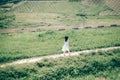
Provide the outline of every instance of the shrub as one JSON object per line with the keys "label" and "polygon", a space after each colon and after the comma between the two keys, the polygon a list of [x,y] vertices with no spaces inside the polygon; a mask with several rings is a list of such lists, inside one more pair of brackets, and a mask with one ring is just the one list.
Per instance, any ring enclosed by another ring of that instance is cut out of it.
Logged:
{"label": "shrub", "polygon": [[109,26],[113,27],[117,27],[117,24],[112,24]]}
{"label": "shrub", "polygon": [[52,62],[46,62],[42,63],[44,62],[40,62],[36,64],[37,66],[41,68],[44,67],[53,67],[55,64]]}
{"label": "shrub", "polygon": [[48,30],[48,32],[47,30],[45,34],[49,34],[50,35],[54,34],[54,31],[52,31]]}
{"label": "shrub", "polygon": [[46,65],[43,63],[37,63],[37,66],[40,67],[44,67]]}
{"label": "shrub", "polygon": [[17,3],[23,0],[11,0],[11,2],[16,4]]}
{"label": "shrub", "polygon": [[0,80],[9,80],[23,77],[28,76],[27,72],[23,70],[17,70],[12,67],[9,68],[5,70],[0,69],[0,77],[1,75]]}
{"label": "shrub", "polygon": [[0,11],[0,28],[4,28],[11,24],[15,19],[15,16],[14,15],[7,12],[2,11],[1,13]]}
{"label": "shrub", "polygon": [[98,28],[103,28],[105,26],[103,25],[99,25]]}
{"label": "shrub", "polygon": [[28,73],[36,73],[38,71],[34,68],[25,68],[25,71]]}
{"label": "shrub", "polygon": [[93,28],[91,26],[85,26],[85,29]]}
{"label": "shrub", "polygon": [[113,68],[116,67],[120,67],[120,58],[115,58],[111,59],[111,61],[109,62],[109,66],[110,64]]}
{"label": "shrub", "polygon": [[99,61],[89,61],[89,63],[85,63],[87,64],[82,67],[76,65],[72,66],[69,66],[65,67],[67,66],[60,67],[54,70],[55,71],[50,71],[43,75],[44,76],[39,77],[40,80],[53,80],[51,79],[60,80],[63,78],[64,78],[69,75],[69,76],[73,77],[80,76],[84,76],[90,74],[95,74],[101,71],[104,71],[108,69],[112,69],[116,67],[120,67],[119,64],[120,64],[120,60],[115,58],[116,59],[111,59],[110,62],[108,61],[104,63]]}
{"label": "shrub", "polygon": [[17,3],[23,0],[1,0],[0,3],[0,4],[4,5],[2,4],[13,3]]}
{"label": "shrub", "polygon": [[86,17],[88,15],[84,13],[79,13],[81,14],[76,14],[76,16]]}
{"label": "shrub", "polygon": [[77,30],[80,28],[77,27],[75,27],[71,29]]}

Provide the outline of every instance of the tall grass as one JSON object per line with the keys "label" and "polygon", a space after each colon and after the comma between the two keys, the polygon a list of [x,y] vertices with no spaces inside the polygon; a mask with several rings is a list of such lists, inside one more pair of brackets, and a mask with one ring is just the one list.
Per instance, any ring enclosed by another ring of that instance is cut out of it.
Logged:
{"label": "tall grass", "polygon": [[14,21],[15,19],[15,15],[12,15],[14,14],[9,11],[0,11],[0,29],[3,28],[7,28],[9,26],[7,25],[11,25]]}
{"label": "tall grass", "polygon": [[46,59],[37,63],[33,64],[24,65],[14,66],[16,67],[1,68],[0,71],[1,74],[0,75],[1,76],[0,79],[4,80],[9,79],[10,79],[29,80],[27,79],[32,80],[84,80],[82,79],[86,80],[91,79],[91,80],[103,79],[115,80],[119,80],[119,79],[120,70],[119,72],[120,67],[120,57],[119,59],[120,53],[120,49],[115,49],[117,50],[107,51],[100,52],[102,51],[100,51],[96,53],[86,54],[82,54],[78,56],[74,57],[70,57],[55,59]]}
{"label": "tall grass", "polygon": [[0,63],[8,62],[8,61],[20,59],[25,58],[41,56],[54,54],[58,54],[62,53],[61,49],[64,43],[64,36],[67,35],[68,35],[70,40],[69,39],[70,45],[70,50],[71,52],[76,51],[86,50],[91,49],[107,47],[114,46],[120,46],[120,28],[118,27],[114,28],[110,28],[92,29],[88,29],[74,30],[56,31],[44,31],[30,32],[16,33],[0,34]]}

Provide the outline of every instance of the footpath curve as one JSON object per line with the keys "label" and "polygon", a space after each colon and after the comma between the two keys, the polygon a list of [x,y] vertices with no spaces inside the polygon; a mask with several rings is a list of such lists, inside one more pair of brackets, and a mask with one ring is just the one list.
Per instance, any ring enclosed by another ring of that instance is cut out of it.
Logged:
{"label": "footpath curve", "polygon": [[40,61],[44,59],[58,58],[60,57],[72,56],[76,56],[83,53],[88,54],[89,53],[101,51],[105,51],[117,49],[120,49],[120,46],[116,46],[118,47],[112,47],[102,48],[90,50],[79,51],[75,52],[70,52],[70,56],[69,54],[67,54],[64,56],[64,54],[59,54],[44,56],[38,57],[23,59],[19,60],[11,62],[12,63],[5,63],[1,65],[0,66],[0,67],[4,67],[14,65],[19,65],[17,64],[21,65],[20,64],[30,63],[34,63]]}

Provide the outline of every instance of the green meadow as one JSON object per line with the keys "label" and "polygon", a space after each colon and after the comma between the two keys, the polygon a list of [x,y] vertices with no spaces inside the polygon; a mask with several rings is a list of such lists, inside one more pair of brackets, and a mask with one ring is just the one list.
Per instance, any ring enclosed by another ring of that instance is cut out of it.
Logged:
{"label": "green meadow", "polygon": [[70,30],[60,31],[46,31],[40,30],[35,32],[31,32],[15,33],[6,33],[0,34],[0,56],[0,63],[2,63],[19,59],[33,57],[43,56],[47,55],[56,54],[61,54],[62,52],[61,50],[64,43],[64,36],[67,35],[69,36],[70,48],[70,50],[71,52],[76,51],[86,50],[99,48],[115,46],[120,46],[120,28],[118,27],[109,28],[111,27],[107,28],[103,28],[89,29]]}
{"label": "green meadow", "polygon": [[120,49],[115,49],[117,50],[105,51],[100,51],[96,53],[95,52],[88,54],[81,54],[78,56],[67,57],[55,59],[45,59],[36,63],[28,64],[17,65],[13,66],[9,66],[4,68],[0,68],[0,79],[3,80],[119,80],[120,78],[120,64]]}
{"label": "green meadow", "polygon": [[[102,48],[120,46],[120,7],[119,0],[75,0],[77,1],[72,0],[58,1],[59,2],[53,1],[50,2],[46,1],[23,1],[17,4],[16,5],[16,1],[21,1],[19,0],[12,0],[10,3],[9,0],[1,0],[5,2],[0,3],[0,65],[3,64],[22,59],[29,58],[45,56],[56,54],[62,54],[62,47],[64,43],[64,38],[66,35],[69,36],[70,52],[72,52]],[[0,80],[120,80],[120,49],[114,49],[116,50],[103,51],[93,52],[89,54],[85,54],[83,53],[77,56],[68,56],[55,59],[45,59],[35,63],[30,63],[18,65],[13,65],[4,67],[0,67]],[[6,4],[3,3],[6,2]]]}

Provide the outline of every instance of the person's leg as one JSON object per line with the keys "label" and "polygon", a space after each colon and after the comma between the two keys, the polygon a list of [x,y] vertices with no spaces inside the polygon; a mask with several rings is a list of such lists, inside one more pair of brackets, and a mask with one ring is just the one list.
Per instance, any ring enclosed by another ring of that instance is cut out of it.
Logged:
{"label": "person's leg", "polygon": [[65,57],[65,50],[63,53]]}
{"label": "person's leg", "polygon": [[68,49],[68,53],[70,57],[70,51]]}

